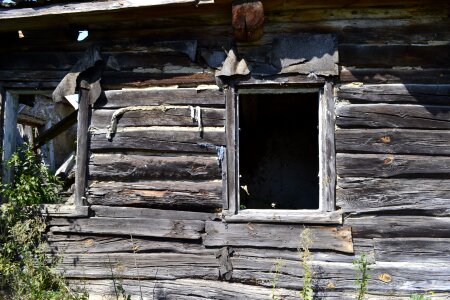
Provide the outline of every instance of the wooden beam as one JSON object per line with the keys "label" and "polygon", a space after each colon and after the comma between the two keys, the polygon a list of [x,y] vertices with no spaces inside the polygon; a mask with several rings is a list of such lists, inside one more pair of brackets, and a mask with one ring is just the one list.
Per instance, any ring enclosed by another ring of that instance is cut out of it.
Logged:
{"label": "wooden beam", "polygon": [[[18,96],[12,93],[6,92],[5,98],[4,113],[4,123],[3,130],[4,134],[3,139],[3,157],[2,161],[7,162],[11,157],[16,150],[16,141],[17,123],[18,101]],[[4,162],[3,167],[3,173],[2,182],[7,183],[11,182],[13,178],[12,170]]]}
{"label": "wooden beam", "polygon": [[69,115],[64,118],[59,122],[44,132],[36,138],[35,142],[34,149],[36,149],[45,144],[47,141],[52,139],[60,134],[69,128],[77,122],[77,119],[78,111],[74,111]]}
{"label": "wooden beam", "polygon": [[78,123],[77,138],[76,163],[75,191],[75,206],[83,206],[85,202],[85,194],[87,171],[88,138],[89,114],[89,89],[85,87],[80,87],[80,91],[79,108],[77,114]]}
{"label": "wooden beam", "polygon": [[237,0],[232,3],[232,24],[234,31],[234,35],[237,40],[242,41],[255,41],[259,39],[263,34],[264,16],[264,12],[263,5],[261,1],[253,0]]}
{"label": "wooden beam", "polygon": [[320,175],[320,199],[323,211],[330,212],[334,210],[335,206],[336,169],[335,138],[334,133],[335,129],[334,110],[334,104],[333,85],[328,82],[324,86],[324,88],[320,95],[320,108],[319,129],[320,139],[319,143]]}

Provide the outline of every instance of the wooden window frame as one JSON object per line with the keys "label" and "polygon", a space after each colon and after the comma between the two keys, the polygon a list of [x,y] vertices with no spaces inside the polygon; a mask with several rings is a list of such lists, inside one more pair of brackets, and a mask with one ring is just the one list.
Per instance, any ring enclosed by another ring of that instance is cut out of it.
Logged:
{"label": "wooden window frame", "polygon": [[[227,145],[226,160],[226,173],[224,177],[224,202],[223,217],[226,222],[254,222],[330,224],[342,224],[342,213],[335,208],[336,174],[335,144],[334,137],[335,130],[333,85],[330,81],[316,85],[301,85],[278,87],[267,87],[259,85],[231,86],[226,90],[226,141]],[[310,93],[312,92],[319,93],[319,209],[311,209],[286,210],[278,209],[251,209],[239,210],[240,205],[239,190],[239,94],[273,94],[296,93]]]}

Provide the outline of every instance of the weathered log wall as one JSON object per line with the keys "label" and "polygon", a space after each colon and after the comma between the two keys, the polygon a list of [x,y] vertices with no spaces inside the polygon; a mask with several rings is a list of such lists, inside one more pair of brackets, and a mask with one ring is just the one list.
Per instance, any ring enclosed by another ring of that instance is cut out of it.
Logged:
{"label": "weathered log wall", "polygon": [[[284,261],[277,284],[277,295],[284,299],[295,299],[303,282],[297,249],[303,224],[222,223],[220,213],[223,203],[223,168],[220,152],[225,143],[226,112],[224,91],[216,86],[215,70],[233,44],[229,2],[219,0],[216,6],[201,6],[198,11],[187,9],[129,11],[119,15],[113,25],[110,17],[71,17],[81,23],[90,21],[89,38],[78,44],[65,28],[46,30],[24,30],[26,39],[13,38],[10,33],[0,33],[1,38],[8,41],[0,51],[0,84],[7,88],[53,89],[82,55],[88,44],[100,43],[106,65],[102,85],[106,92],[91,111],[88,203],[91,209],[52,217],[49,230],[50,250],[65,253],[61,269],[75,286],[85,284],[92,294],[114,295],[113,277],[122,284],[127,292],[153,299],[270,299],[274,265],[278,257]],[[368,288],[373,299],[406,297],[414,292],[434,291],[436,299],[449,296],[450,194],[450,45],[449,7],[441,2],[409,1],[319,1],[314,4],[303,1],[265,1],[265,33],[259,42],[235,44],[238,55],[251,58],[256,63],[265,63],[263,54],[272,48],[273,39],[281,34],[330,33],[337,35],[340,71],[335,79],[336,125],[335,133],[337,182],[336,206],[343,211],[343,225],[305,225],[314,233],[313,256],[313,281],[317,297],[331,299],[354,299],[356,271],[351,262],[361,253],[366,251],[373,262]],[[228,247],[232,269],[231,282],[222,281],[221,268],[226,268],[216,256],[216,250]],[[117,127],[110,140],[106,136],[114,111],[134,107],[117,118]],[[300,74],[285,74],[279,83],[301,81],[319,82],[324,78],[312,79]],[[203,126],[191,118],[191,109],[199,106]],[[248,84],[267,80],[250,76],[243,79]],[[143,20],[135,22],[136,16],[143,16]]]}

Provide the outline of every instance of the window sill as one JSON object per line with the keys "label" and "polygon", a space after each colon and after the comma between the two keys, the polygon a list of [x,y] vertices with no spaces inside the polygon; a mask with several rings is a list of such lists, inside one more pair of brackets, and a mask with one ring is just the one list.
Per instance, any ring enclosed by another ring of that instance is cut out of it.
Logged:
{"label": "window sill", "polygon": [[248,209],[239,211],[238,214],[231,214],[223,213],[223,217],[226,222],[233,223],[253,222],[270,223],[288,223],[311,224],[342,224],[342,211],[325,212],[318,210],[279,210],[257,209]]}

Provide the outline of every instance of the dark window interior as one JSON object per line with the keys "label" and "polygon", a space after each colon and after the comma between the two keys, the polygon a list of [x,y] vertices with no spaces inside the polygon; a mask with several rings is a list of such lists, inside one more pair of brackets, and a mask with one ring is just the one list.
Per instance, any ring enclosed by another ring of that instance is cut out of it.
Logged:
{"label": "dark window interior", "polygon": [[319,181],[318,120],[319,98],[318,93],[298,94],[255,94],[239,96],[239,149],[240,185],[240,202],[241,208],[256,209],[319,209]]}

